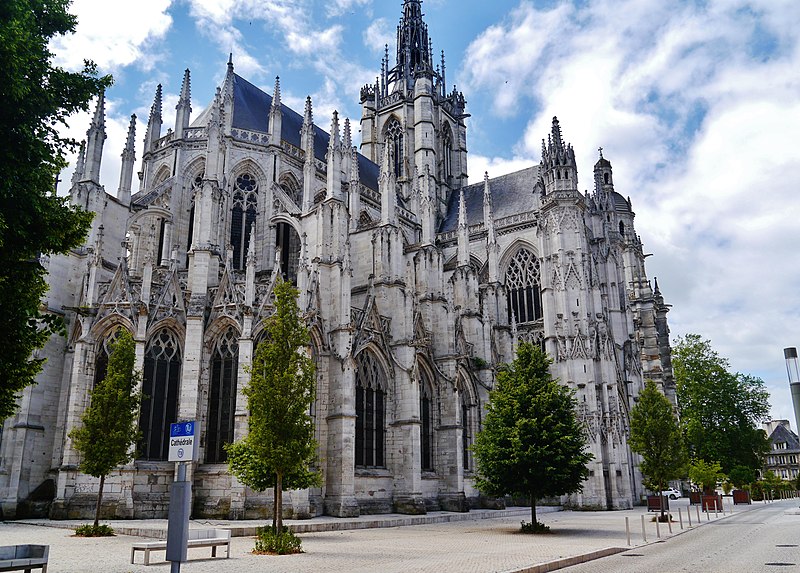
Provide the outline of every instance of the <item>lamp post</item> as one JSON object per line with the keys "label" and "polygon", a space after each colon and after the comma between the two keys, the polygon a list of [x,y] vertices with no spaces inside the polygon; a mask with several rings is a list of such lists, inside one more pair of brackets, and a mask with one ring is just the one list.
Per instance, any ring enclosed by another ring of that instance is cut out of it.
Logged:
{"label": "lamp post", "polygon": [[784,348],[784,354],[792,399],[795,417],[795,428],[800,436],[800,368],[798,364],[798,353],[796,347]]}

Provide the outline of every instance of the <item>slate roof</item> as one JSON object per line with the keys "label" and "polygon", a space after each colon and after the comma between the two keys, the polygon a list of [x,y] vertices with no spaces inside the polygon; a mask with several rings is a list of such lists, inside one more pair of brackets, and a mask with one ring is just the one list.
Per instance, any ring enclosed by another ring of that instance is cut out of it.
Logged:
{"label": "slate roof", "polygon": [[[534,187],[539,177],[539,166],[534,166],[519,171],[489,180],[491,197],[494,219],[496,220],[516,214],[532,211],[537,207],[534,195]],[[483,205],[484,181],[464,188],[468,225],[474,225],[484,222]],[[457,230],[460,195],[460,191],[455,191],[450,194],[447,207],[447,213],[439,229],[440,234]]]}
{"label": "slate roof", "polygon": [[615,210],[619,212],[630,212],[631,210],[626,199],[620,194],[616,192],[612,192],[612,196],[614,201]]}
{"label": "slate roof", "polygon": [[800,449],[800,440],[796,434],[783,425],[778,425],[769,437],[769,441],[771,444],[785,442],[787,445],[787,450],[796,450]]}
{"label": "slate roof", "polygon": [[[251,131],[268,132],[269,113],[272,105],[272,97],[237,74],[234,74],[233,85],[234,104],[233,109],[232,127]],[[282,139],[301,149],[301,130],[303,123],[303,116],[285,105],[281,103],[282,119],[282,126],[281,135]],[[379,166],[362,155],[358,153],[359,175],[362,184],[373,190],[378,191]],[[325,162],[330,139],[330,134],[315,125],[314,154],[317,159]]]}

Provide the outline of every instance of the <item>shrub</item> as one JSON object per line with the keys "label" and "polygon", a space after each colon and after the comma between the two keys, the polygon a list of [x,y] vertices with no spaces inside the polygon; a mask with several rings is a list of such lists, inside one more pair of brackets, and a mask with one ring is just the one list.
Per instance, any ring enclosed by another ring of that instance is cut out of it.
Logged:
{"label": "shrub", "polygon": [[282,555],[300,553],[302,552],[300,538],[289,529],[285,529],[279,534],[276,533],[275,528],[270,526],[257,529],[256,543],[254,553],[259,554],[269,554]]}
{"label": "shrub", "polygon": [[521,532],[528,534],[539,534],[550,533],[550,527],[539,521],[533,522],[527,522],[521,521]]}
{"label": "shrub", "polygon": [[115,534],[114,530],[111,526],[103,524],[96,525],[90,524],[85,524],[76,528],[75,533],[76,536],[85,537],[101,537],[114,536]]}

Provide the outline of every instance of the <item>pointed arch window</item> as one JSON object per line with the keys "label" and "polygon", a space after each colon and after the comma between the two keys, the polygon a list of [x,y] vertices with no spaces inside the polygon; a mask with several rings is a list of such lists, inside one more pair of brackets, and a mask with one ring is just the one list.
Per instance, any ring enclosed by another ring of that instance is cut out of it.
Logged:
{"label": "pointed arch window", "polygon": [[301,241],[300,237],[293,227],[289,224],[284,222],[279,222],[276,226],[276,250],[280,255],[280,271],[284,279],[296,286],[299,265],[301,246]]}
{"label": "pointed arch window", "polygon": [[111,353],[111,348],[117,340],[120,332],[119,327],[117,327],[107,335],[97,347],[95,358],[95,363],[93,383],[94,388],[98,383],[105,379],[107,373],[110,353]]}
{"label": "pointed arch window", "polygon": [[513,315],[518,323],[532,322],[543,317],[541,294],[541,278],[540,263],[532,251],[522,247],[515,254],[508,267],[505,277],[505,284],[508,298],[507,305],[508,319],[510,324]]}
{"label": "pointed arch window", "polygon": [[142,399],[139,422],[139,427],[142,437],[140,444],[140,459],[153,460],[166,460],[168,456],[169,425],[177,421],[178,400],[181,368],[181,351],[176,337],[170,330],[162,330],[148,342],[145,354],[142,393]]}
{"label": "pointed arch window", "polygon": [[234,417],[236,405],[236,400],[238,372],[238,335],[234,327],[229,327],[216,342],[211,358],[208,403],[207,432],[205,459],[206,463],[223,463],[228,459],[223,446],[228,443],[232,443],[234,438]]}
{"label": "pointed arch window", "polygon": [[404,154],[404,148],[403,144],[404,140],[403,128],[397,118],[393,117],[388,123],[386,129],[386,144],[391,146],[394,164],[393,165],[395,176],[399,178],[402,176],[402,166]]}
{"label": "pointed arch window", "polygon": [[453,174],[452,169],[453,141],[453,135],[449,125],[445,124],[443,139],[443,169],[445,181],[449,181]]}
{"label": "pointed arch window", "polygon": [[237,177],[234,188],[230,239],[233,250],[233,267],[238,270],[245,268],[245,262],[251,239],[250,235],[253,230],[257,215],[258,191],[258,183],[252,175],[246,173]]}
{"label": "pointed arch window", "polygon": [[192,248],[196,202],[195,200],[198,193],[201,189],[204,176],[204,173],[200,173],[193,180],[191,188],[191,205],[189,214],[186,251],[186,265],[188,268],[189,254]]}
{"label": "pointed arch window", "polygon": [[424,471],[434,471],[433,454],[433,426],[432,422],[433,412],[433,395],[432,388],[429,377],[425,371],[420,368],[420,414],[421,426],[420,437],[421,469]]}
{"label": "pointed arch window", "polygon": [[385,376],[374,355],[368,352],[363,352],[357,357],[356,390],[356,413],[355,466],[364,468],[385,467],[384,443],[385,439],[385,393],[384,384]]}
{"label": "pointed arch window", "polygon": [[460,379],[458,385],[460,401],[460,420],[462,432],[461,442],[462,450],[462,466],[465,471],[471,470],[472,466],[472,457],[470,448],[473,443],[476,430],[475,417],[476,408],[467,390],[463,379]]}

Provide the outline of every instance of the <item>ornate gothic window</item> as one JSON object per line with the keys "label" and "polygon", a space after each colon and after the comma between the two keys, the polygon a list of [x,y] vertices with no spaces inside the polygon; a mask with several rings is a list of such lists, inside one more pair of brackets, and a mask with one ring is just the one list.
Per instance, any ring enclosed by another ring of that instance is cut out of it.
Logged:
{"label": "ornate gothic window", "polygon": [[362,352],[357,359],[356,390],[356,425],[355,466],[360,467],[385,467],[384,449],[385,431],[385,391],[383,385],[384,375],[374,356],[368,352]]}
{"label": "ornate gothic window", "polygon": [[93,382],[93,388],[101,381],[105,379],[107,373],[109,358],[111,352],[111,348],[116,341],[119,335],[119,328],[116,328],[107,335],[97,347],[95,359],[95,368]]}
{"label": "ornate gothic window", "polygon": [[432,406],[433,402],[431,385],[427,375],[425,375],[423,370],[420,370],[420,408],[421,430],[420,434],[421,442],[421,469],[424,471],[434,471],[433,456]]}
{"label": "ornate gothic window", "polygon": [[186,249],[187,253],[186,258],[186,264],[188,268],[188,254],[192,247],[195,212],[195,199],[199,190],[202,188],[204,173],[201,173],[197,175],[192,183],[191,192],[191,206],[189,214],[188,225],[187,244]]}
{"label": "ornate gothic window", "polygon": [[393,117],[388,123],[385,131],[386,135],[385,141],[387,145],[391,145],[391,149],[393,154],[394,168],[395,176],[399,178],[402,174],[402,164],[404,155],[403,146],[404,136],[402,127],[399,121]]}
{"label": "ornate gothic window", "polygon": [[506,272],[505,281],[508,298],[507,305],[509,323],[514,315],[517,323],[525,323],[534,321],[543,317],[541,295],[540,262],[530,250],[522,248],[515,255],[511,261]]}
{"label": "ornate gothic window", "polygon": [[231,222],[230,242],[233,247],[233,268],[240,270],[244,268],[251,237],[257,214],[258,186],[254,176],[246,173],[237,177],[233,197],[232,217]]}
{"label": "ornate gothic window", "polygon": [[453,176],[452,169],[453,139],[452,132],[448,124],[445,124],[443,139],[443,168],[445,181],[449,181],[449,178]]}
{"label": "ornate gothic window", "polygon": [[205,459],[206,463],[222,463],[226,461],[227,457],[223,448],[224,444],[233,442],[234,420],[235,407],[236,403],[238,363],[238,335],[234,327],[229,327],[218,340],[212,353],[210,373],[208,404],[207,433]]}
{"label": "ornate gothic window", "polygon": [[300,237],[293,227],[287,223],[279,222],[276,226],[276,250],[280,255],[281,272],[284,279],[295,285],[297,284],[297,276],[299,264],[301,245]]}
{"label": "ornate gothic window", "polygon": [[148,344],[145,354],[141,407],[139,422],[139,428],[142,434],[140,458],[150,460],[166,460],[168,455],[169,426],[177,420],[178,401],[180,381],[181,361],[180,349],[174,333],[162,329]]}
{"label": "ornate gothic window", "polygon": [[458,385],[460,400],[460,419],[462,431],[462,465],[463,469],[468,471],[471,469],[472,459],[470,448],[474,441],[475,429],[475,419],[474,421],[475,408],[471,401],[470,396],[465,387],[463,379],[460,379]]}

